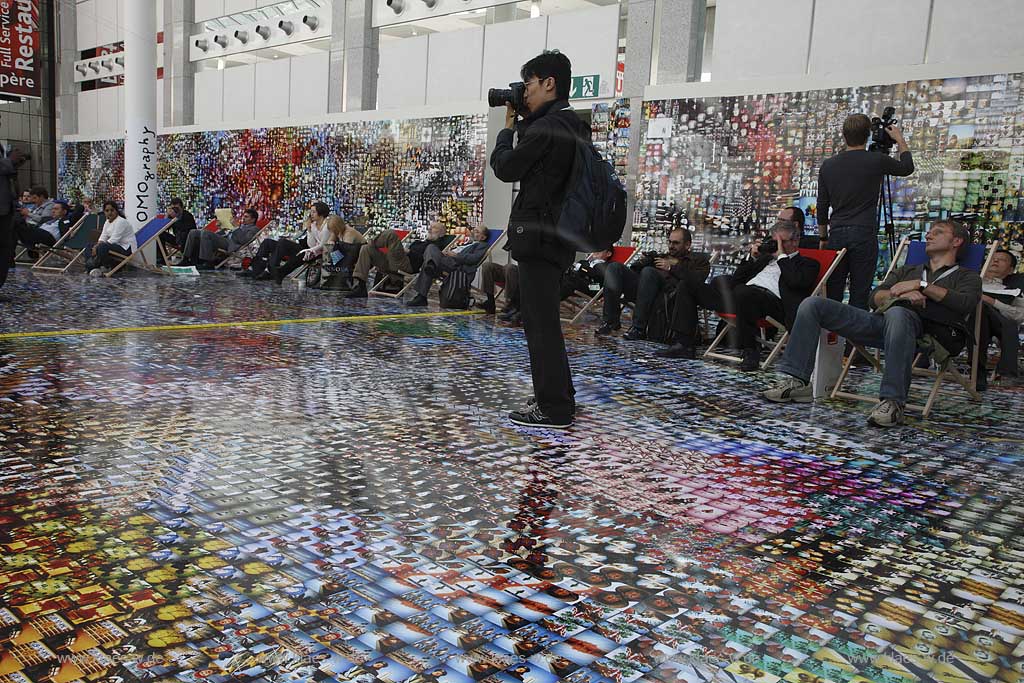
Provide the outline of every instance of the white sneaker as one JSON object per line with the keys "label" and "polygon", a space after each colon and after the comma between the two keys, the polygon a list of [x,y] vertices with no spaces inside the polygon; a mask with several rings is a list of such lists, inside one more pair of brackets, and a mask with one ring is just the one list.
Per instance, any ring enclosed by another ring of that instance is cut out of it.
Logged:
{"label": "white sneaker", "polygon": [[896,401],[890,400],[882,400],[873,410],[869,416],[868,421],[871,425],[885,428],[897,426],[903,424],[904,418],[904,406]]}
{"label": "white sneaker", "polygon": [[101,268],[95,268],[88,272],[90,277],[99,277],[104,274],[104,270]]}

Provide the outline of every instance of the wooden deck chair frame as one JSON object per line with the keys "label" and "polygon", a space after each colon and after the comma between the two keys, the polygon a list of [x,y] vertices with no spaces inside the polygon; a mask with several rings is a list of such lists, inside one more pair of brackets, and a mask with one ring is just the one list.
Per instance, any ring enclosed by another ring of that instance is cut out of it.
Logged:
{"label": "wooden deck chair frame", "polygon": [[265,222],[253,236],[253,237],[233,252],[226,252],[226,256],[214,266],[215,270],[220,269],[233,259],[238,259],[240,260],[245,257],[240,255],[244,250],[250,247],[254,244],[258,244],[262,237],[272,226],[276,225],[275,219],[270,219]]}
{"label": "wooden deck chair frame", "polygon": [[[388,292],[381,291],[381,289],[392,273],[387,273],[383,275],[378,272],[375,277],[374,285],[368,289],[368,294],[376,296],[396,297],[400,295]],[[399,229],[393,229],[395,233],[400,236],[400,242],[404,244],[413,232],[409,230]],[[402,291],[403,292],[412,284],[403,285]],[[386,248],[380,248],[381,253],[387,253]],[[374,247],[366,245],[370,248]]]}
{"label": "wooden deck chair frame", "polygon": [[[157,217],[148,222],[135,234],[143,233],[155,221],[166,221],[142,242],[137,244],[137,248],[130,254],[126,256],[110,251],[110,255],[121,260],[114,267],[104,273],[104,277],[111,277],[128,264],[141,269],[162,273],[164,272],[148,262],[143,249],[155,240],[157,241],[157,247],[164,256],[166,263],[166,252],[159,237],[175,223],[177,219],[169,219],[165,217]],[[142,265],[133,262],[137,256],[142,260]]]}
{"label": "wooden deck chair frame", "polygon": [[[598,301],[602,298],[605,290],[604,286],[601,286],[597,292],[584,303],[572,318],[565,321],[571,324],[576,324],[594,305]],[[637,257],[640,252],[638,248],[627,246],[620,246],[616,248],[632,248],[633,250],[624,261],[621,261],[622,265],[628,268]]]}
{"label": "wooden deck chair frame", "polygon": [[[758,321],[760,336],[755,340],[763,347],[770,348],[769,354],[759,367],[763,370],[767,369],[777,358],[783,350],[788,340],[789,334],[784,324],[770,317],[766,317]],[[712,358],[737,363],[743,362],[741,357],[723,353],[717,350],[731,331],[735,328],[735,315],[731,314],[717,313],[725,325],[702,356],[706,358]],[[833,251],[834,255],[831,263],[819,276],[818,281],[809,296],[824,296],[827,281],[838,265],[846,255],[846,248],[837,251],[831,250],[812,250],[802,249],[798,251]],[[767,339],[766,331],[773,327],[778,331],[780,337],[773,343]]]}
{"label": "wooden deck chair frame", "polygon": [[[101,224],[101,214],[87,214],[70,229],[51,247],[31,266],[32,270],[64,274],[74,266],[84,255],[87,245],[80,248],[67,246],[87,228],[88,218],[93,217],[92,224],[84,238],[88,240],[92,233],[98,230]],[[62,267],[44,265],[50,258],[55,257],[65,258],[68,262]]]}
{"label": "wooden deck chair frame", "polygon": [[88,214],[85,214],[75,223],[68,227],[67,231],[56,241],[54,245],[46,245],[40,244],[35,246],[31,251],[36,251],[41,253],[40,257],[33,261],[23,262],[17,260],[31,250],[22,244],[15,256],[15,261],[21,263],[30,263],[33,268],[42,260],[42,253],[46,252],[52,249],[61,249],[63,244],[78,230],[80,226],[84,224]]}
{"label": "wooden deck chair frame", "polygon": [[[980,343],[968,344],[966,348],[969,354],[971,370],[969,375],[965,377],[956,366],[956,358],[951,358],[937,370],[915,367],[922,356],[920,352],[915,354],[912,375],[933,378],[926,402],[922,405],[908,402],[904,408],[921,413],[922,418],[927,419],[931,412],[937,399],[942,392],[942,383],[949,380],[962,387],[973,400],[981,400],[981,396],[975,388],[979,369],[979,359],[982,352]],[[845,359],[830,398],[843,398],[871,403],[878,403],[878,397],[843,390],[842,388],[856,355],[859,354],[868,359],[875,372],[882,372],[879,350],[873,355],[862,345],[851,343],[853,349]],[[887,278],[895,268],[904,252],[909,250],[910,238],[906,236],[898,245],[885,277]],[[1001,242],[997,241],[986,248],[987,254],[983,261],[979,275],[983,274],[988,268],[995,253],[1000,247]],[[982,303],[979,299],[974,316],[975,323],[973,332],[975,341],[979,340],[982,308]]]}
{"label": "wooden deck chair frame", "polygon": [[[413,285],[417,274],[407,274],[412,276],[397,293],[384,292],[379,290],[379,285],[387,278],[382,278],[369,290],[369,294],[373,296],[382,296],[390,298],[400,298],[404,296]],[[480,262],[481,264],[485,262],[490,255],[495,246],[499,243],[504,236],[505,230],[501,229],[496,237],[492,240],[487,249]],[[443,249],[451,245],[459,236],[450,235],[451,239],[444,245]]]}

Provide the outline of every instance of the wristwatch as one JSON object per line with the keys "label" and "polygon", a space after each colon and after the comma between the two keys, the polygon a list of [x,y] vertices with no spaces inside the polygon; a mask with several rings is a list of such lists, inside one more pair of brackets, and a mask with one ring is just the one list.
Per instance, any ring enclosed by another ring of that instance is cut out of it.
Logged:
{"label": "wristwatch", "polygon": [[929,284],[927,280],[923,278],[922,278],[919,283],[920,287],[919,288],[920,290],[924,290],[928,285]]}

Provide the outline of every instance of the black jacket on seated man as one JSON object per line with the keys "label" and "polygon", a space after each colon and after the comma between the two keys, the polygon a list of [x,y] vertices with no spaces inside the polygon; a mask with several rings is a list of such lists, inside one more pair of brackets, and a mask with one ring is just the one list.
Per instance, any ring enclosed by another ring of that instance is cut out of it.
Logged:
{"label": "black jacket on seated man", "polygon": [[697,312],[699,307],[734,314],[740,347],[743,351],[743,369],[755,370],[759,363],[759,350],[756,339],[758,319],[769,317],[784,324],[789,329],[794,322],[799,305],[813,290],[818,280],[819,266],[817,261],[803,256],[796,250],[801,236],[793,223],[779,221],[773,229],[774,250],[765,250],[763,245],[747,260],[740,264],[732,275],[715,278],[710,284],[688,282],[677,288],[671,325],[678,335],[678,342],[660,355],[668,357],[694,358],[697,333]]}

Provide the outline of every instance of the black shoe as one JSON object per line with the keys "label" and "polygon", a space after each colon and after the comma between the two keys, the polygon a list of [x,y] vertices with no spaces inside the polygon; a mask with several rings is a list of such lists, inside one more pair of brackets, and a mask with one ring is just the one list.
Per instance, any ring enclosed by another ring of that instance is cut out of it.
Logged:
{"label": "black shoe", "polygon": [[614,331],[617,331],[621,329],[621,324],[617,323],[613,324],[605,322],[595,331],[595,336],[606,336],[610,334]]}
{"label": "black shoe", "polygon": [[631,341],[647,340],[647,331],[637,326],[633,326],[623,335],[623,339]]}
{"label": "black shoe", "polygon": [[411,300],[407,304],[408,306],[413,307],[425,307],[428,305],[428,301],[426,297],[420,294],[418,294]]}
{"label": "black shoe", "polygon": [[675,343],[667,348],[655,352],[656,356],[664,358],[689,359],[690,360],[696,359],[696,352],[694,347],[689,345],[685,345],[681,343]]}
{"label": "black shoe", "polygon": [[481,308],[485,313],[490,314],[496,314],[496,307],[495,302],[493,298],[489,298],[481,304]]}
{"label": "black shoe", "polygon": [[507,307],[499,316],[498,314],[498,319],[505,322],[512,322],[516,317],[519,313],[518,309],[511,307]]}
{"label": "black shoe", "polygon": [[366,284],[361,280],[355,279],[355,285],[349,292],[345,294],[345,299],[367,298],[368,294]]}
{"label": "black shoe", "polygon": [[535,406],[525,411],[515,411],[509,413],[509,420],[515,424],[528,427],[540,427],[554,429],[566,429],[573,425],[573,417],[557,418],[549,417],[543,413],[539,407]]}
{"label": "black shoe", "polygon": [[253,278],[255,274],[248,270],[243,270],[237,273],[236,272],[236,277],[247,278]]}
{"label": "black shoe", "polygon": [[255,281],[265,281],[273,279],[273,277],[268,271],[264,271],[264,272],[254,277]]}
{"label": "black shoe", "polygon": [[740,366],[740,370],[745,372],[756,371],[760,365],[760,353],[758,349],[744,349]]}

